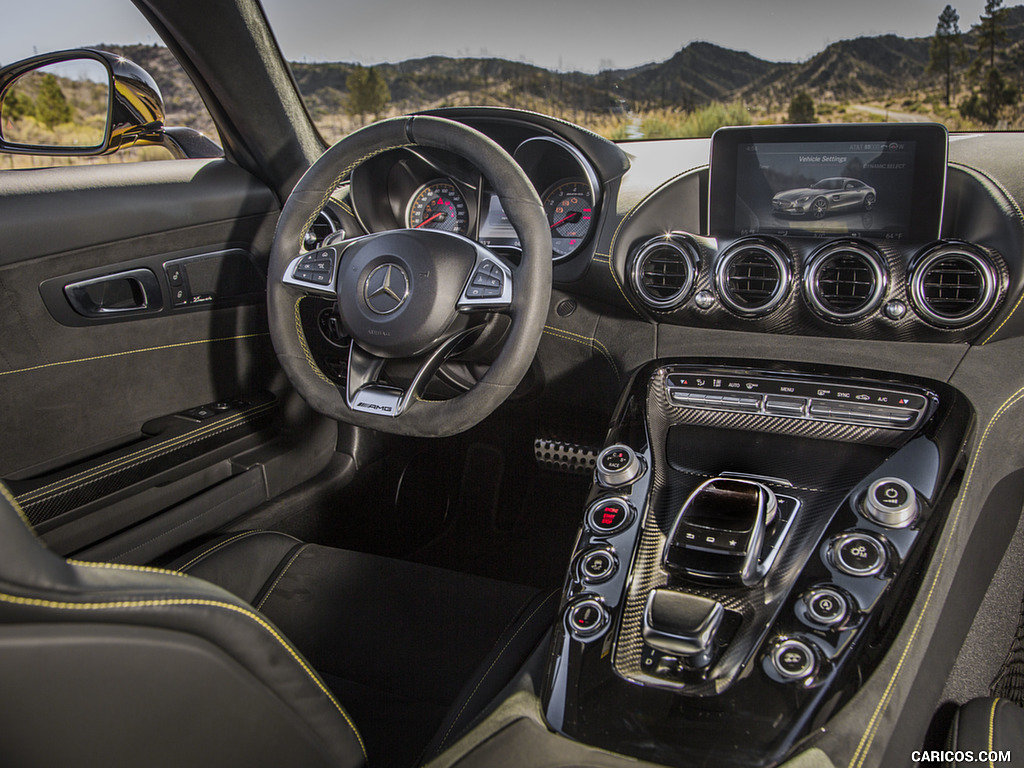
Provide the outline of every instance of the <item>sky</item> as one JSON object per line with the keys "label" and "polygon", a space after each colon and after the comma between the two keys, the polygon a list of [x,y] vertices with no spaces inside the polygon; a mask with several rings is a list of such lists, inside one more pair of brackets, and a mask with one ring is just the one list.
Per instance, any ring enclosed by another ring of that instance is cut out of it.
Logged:
{"label": "sky", "polygon": [[[945,0],[567,0],[264,0],[264,4],[286,58],[298,61],[354,61],[371,64],[437,54],[498,57],[525,61],[551,69],[595,72],[605,68],[627,68],[668,58],[691,41],[707,41],[773,61],[803,61],[837,40],[861,36],[894,33],[907,37],[931,36]],[[129,0],[46,0],[42,2],[17,1],[17,13],[5,13],[0,30],[0,62],[5,64],[38,53],[105,42],[122,44],[161,42]],[[955,1],[964,31],[977,22],[985,0]]]}

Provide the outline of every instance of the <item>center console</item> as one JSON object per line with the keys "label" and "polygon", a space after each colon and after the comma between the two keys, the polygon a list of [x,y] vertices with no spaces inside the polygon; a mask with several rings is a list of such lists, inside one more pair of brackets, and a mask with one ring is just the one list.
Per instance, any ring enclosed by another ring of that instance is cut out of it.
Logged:
{"label": "center console", "polygon": [[638,371],[621,399],[597,467],[565,587],[547,671],[543,702],[548,726],[574,740],[665,765],[775,765],[842,706],[874,668],[903,621],[956,484],[963,442],[971,425],[971,411],[950,387],[937,382],[872,378],[861,372],[768,364],[756,368],[721,361],[657,360]]}

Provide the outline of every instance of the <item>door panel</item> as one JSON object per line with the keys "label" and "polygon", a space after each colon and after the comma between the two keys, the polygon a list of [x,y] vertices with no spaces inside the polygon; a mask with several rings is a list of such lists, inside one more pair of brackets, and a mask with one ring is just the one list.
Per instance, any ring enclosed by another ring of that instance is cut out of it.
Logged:
{"label": "door panel", "polygon": [[[173,481],[195,492],[197,476],[209,475],[211,483],[224,482],[224,475],[209,468],[232,457],[232,446],[251,452],[255,440],[273,440],[279,431],[268,427],[266,410],[232,419],[236,434],[217,426],[235,411],[190,423],[185,412],[200,406],[241,399],[259,403],[269,392],[288,393],[268,336],[264,297],[252,288],[226,304],[172,305],[170,275],[161,265],[179,263],[184,254],[244,254],[262,280],[279,210],[275,196],[253,177],[224,160],[158,162],[0,173],[0,322],[0,478],[8,479],[28,510],[39,509],[44,530],[55,531],[66,520],[106,536],[138,521],[130,516],[115,524],[112,511],[104,525],[105,510],[116,502],[123,510],[126,495],[151,493],[155,484]],[[102,315],[94,323],[63,307],[82,323],[60,322],[44,303],[40,286],[57,280],[49,298],[60,303],[61,287],[85,275],[116,274],[142,265],[156,276],[161,300],[134,317]],[[77,534],[75,548],[96,543]],[[80,519],[85,514],[100,516],[84,527]]]}

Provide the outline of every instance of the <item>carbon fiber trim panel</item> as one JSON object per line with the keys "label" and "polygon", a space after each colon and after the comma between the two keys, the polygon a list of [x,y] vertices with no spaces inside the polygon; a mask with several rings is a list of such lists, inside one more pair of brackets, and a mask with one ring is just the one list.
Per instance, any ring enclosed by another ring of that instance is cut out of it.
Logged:
{"label": "carbon fiber trim panel", "polygon": [[252,405],[244,409],[199,425],[195,429],[170,439],[138,444],[142,447],[118,458],[101,463],[94,468],[56,480],[32,489],[25,482],[10,482],[18,491],[18,499],[30,523],[37,526],[138,483],[154,478],[159,474],[215,450],[267,425],[276,411],[278,403],[273,400]]}
{"label": "carbon fiber trim panel", "polygon": [[[815,544],[850,488],[846,476],[860,478],[881,461],[891,446],[907,439],[906,432],[757,415],[717,412],[675,406],[668,397],[668,367],[655,370],[647,391],[647,417],[654,471],[651,493],[632,570],[612,662],[619,675],[650,686],[680,688],[674,684],[645,673],[641,665],[644,645],[641,633],[646,599],[651,589],[671,585],[672,578],[660,563],[668,534],[684,501],[704,479],[717,475],[724,468],[711,466],[699,451],[694,452],[692,462],[679,455],[670,456],[670,431],[692,425],[750,432],[767,432],[854,445],[843,459],[842,479],[818,483],[813,469],[788,478],[794,485],[761,481],[780,494],[799,496],[803,506],[782,546],[775,567],[762,583],[752,588],[686,586],[686,592],[718,600],[726,610],[739,614],[745,627],[760,628],[729,645],[715,665],[717,675],[703,683],[687,685],[682,692],[690,696],[718,695],[741,674],[752,653],[760,646],[776,612],[809,557],[816,551]],[[762,474],[777,476],[776,466],[793,469],[762,455]]]}

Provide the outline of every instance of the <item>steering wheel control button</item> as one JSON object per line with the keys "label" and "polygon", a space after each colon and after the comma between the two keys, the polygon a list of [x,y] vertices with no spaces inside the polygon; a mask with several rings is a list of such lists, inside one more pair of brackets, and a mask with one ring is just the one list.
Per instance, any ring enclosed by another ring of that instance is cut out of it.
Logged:
{"label": "steering wheel control button", "polygon": [[813,651],[809,645],[802,640],[791,638],[778,643],[772,651],[770,657],[771,663],[778,675],[787,680],[801,680],[813,674],[816,668],[816,659]]}
{"label": "steering wheel control button", "polygon": [[597,462],[597,478],[600,484],[606,487],[619,487],[631,484],[643,474],[643,467],[635,452],[628,446],[621,444],[615,444],[605,449],[599,456]]}
{"label": "steering wheel control button", "polygon": [[589,638],[598,634],[607,626],[609,619],[607,611],[603,605],[596,599],[588,598],[579,601],[571,605],[567,613],[567,623],[572,634],[579,638]]}
{"label": "steering wheel control button", "polygon": [[902,528],[911,525],[917,517],[918,506],[914,489],[906,482],[898,478],[889,478],[878,479],[869,487],[862,504],[862,511],[869,519],[881,525],[894,528]]}
{"label": "steering wheel control button", "polygon": [[488,258],[484,257],[479,259],[463,292],[463,301],[466,305],[460,305],[461,309],[472,308],[485,308],[503,305],[511,301],[510,273],[506,273],[502,266]]}
{"label": "steering wheel control button", "polygon": [[610,579],[615,573],[618,567],[617,559],[612,551],[606,548],[587,551],[580,560],[579,571],[581,578],[585,583],[592,584],[602,583]]}
{"label": "steering wheel control button", "polygon": [[848,606],[846,598],[836,590],[829,587],[818,587],[805,594],[803,599],[808,617],[818,624],[827,627],[839,625],[845,620],[848,614]]}
{"label": "steering wheel control button", "polygon": [[297,260],[291,274],[291,282],[301,284],[326,287],[332,285],[335,269],[337,254],[335,248],[327,248],[309,253]]}
{"label": "steering wheel control button", "polygon": [[832,562],[839,571],[851,576],[870,576],[880,573],[885,567],[887,560],[885,547],[879,540],[870,534],[853,532],[840,535],[833,539],[831,548]]}
{"label": "steering wheel control button", "polygon": [[634,515],[632,507],[626,500],[616,497],[597,500],[588,511],[587,520],[591,529],[598,533],[607,535],[616,533],[628,527],[632,521]]}

